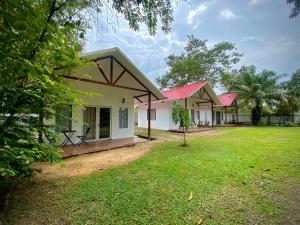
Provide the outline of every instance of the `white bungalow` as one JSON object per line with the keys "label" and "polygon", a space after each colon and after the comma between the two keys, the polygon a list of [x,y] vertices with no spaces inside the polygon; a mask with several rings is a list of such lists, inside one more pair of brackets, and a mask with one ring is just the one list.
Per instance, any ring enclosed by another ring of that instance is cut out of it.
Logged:
{"label": "white bungalow", "polygon": [[[83,95],[79,96],[84,103],[84,106],[73,106],[65,107],[62,114],[68,117],[58,116],[56,119],[56,125],[67,131],[66,135],[70,137],[68,144],[74,143],[75,144],[80,141],[76,136],[84,135],[88,127],[90,128],[87,138],[88,141],[118,140],[114,143],[122,143],[117,141],[134,137],[134,101],[136,98],[140,102],[148,102],[156,100],[160,100],[164,98],[162,94],[130,60],[123,54],[119,48],[114,48],[86,54],[91,59],[91,63],[83,67],[78,68],[70,75],[65,76],[70,87],[84,92],[95,93],[99,95],[87,96]],[[148,137],[150,140],[150,123],[149,121]],[[71,116],[72,120],[66,118]]]}
{"label": "white bungalow", "polygon": [[[216,94],[207,81],[203,81],[192,84],[164,91],[163,90],[163,94],[167,99],[152,101],[151,104],[151,109],[150,113],[151,127],[153,128],[165,130],[179,130],[179,125],[174,123],[172,117],[172,110],[174,102],[177,102],[183,105],[188,109],[192,122],[196,128],[196,126],[213,126],[216,122],[215,116],[220,114],[215,112],[215,106],[222,104]],[[149,103],[138,103],[138,127],[147,127],[148,119]],[[216,110],[224,111],[221,108]]]}
{"label": "white bungalow", "polygon": [[[216,115],[216,124],[219,125],[230,124],[234,124],[239,122],[238,109],[237,96],[239,95],[236,93],[232,92],[230,93],[226,93],[219,95],[218,96],[222,104],[215,107]],[[230,114],[228,113],[228,109],[235,109],[233,110],[235,111],[231,110]]]}

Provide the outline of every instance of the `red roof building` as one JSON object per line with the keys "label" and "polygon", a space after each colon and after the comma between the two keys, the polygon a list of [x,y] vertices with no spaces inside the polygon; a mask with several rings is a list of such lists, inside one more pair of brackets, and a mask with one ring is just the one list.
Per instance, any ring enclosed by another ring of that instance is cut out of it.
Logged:
{"label": "red roof building", "polygon": [[182,99],[190,97],[197,91],[205,85],[205,84],[209,82],[205,80],[206,81],[203,81],[188,85],[180,87],[175,88],[168,90],[162,92],[163,94],[169,101]]}
{"label": "red roof building", "polygon": [[226,93],[224,94],[218,95],[219,98],[222,104],[222,106],[227,107],[232,106],[238,95],[237,93]]}

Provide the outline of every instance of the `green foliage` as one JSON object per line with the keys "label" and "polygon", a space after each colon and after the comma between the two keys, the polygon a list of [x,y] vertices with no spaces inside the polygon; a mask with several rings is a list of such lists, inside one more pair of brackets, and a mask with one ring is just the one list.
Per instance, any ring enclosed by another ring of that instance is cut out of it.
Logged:
{"label": "green foliage", "polygon": [[169,70],[166,74],[157,78],[156,81],[162,89],[167,87],[170,88],[186,85],[191,83],[198,82],[201,80],[208,80],[212,86],[222,81],[223,76],[228,75],[231,68],[233,64],[235,64],[240,60],[241,54],[237,52],[235,45],[229,42],[222,42],[215,44],[212,48],[208,48],[207,44],[207,40],[200,40],[192,35],[188,37],[188,41],[185,47],[185,52],[177,56],[173,54],[167,57],[167,63]]}
{"label": "green foliage", "polygon": [[179,127],[184,129],[184,144],[182,145],[186,146],[186,138],[185,134],[186,129],[190,127],[192,124],[191,119],[190,119],[188,110],[185,107],[178,103],[174,103],[172,110],[172,119],[175,124],[179,124]]}
{"label": "green foliage", "polygon": [[286,101],[285,94],[279,87],[277,83],[279,76],[275,72],[266,70],[257,74],[255,66],[248,66],[250,67],[243,66],[238,72],[236,77],[231,83],[229,89],[238,93],[238,102],[241,107],[245,109],[250,109],[252,116],[252,124],[256,125],[260,124],[261,115],[263,109],[272,111],[275,110],[276,104],[280,101]]}
{"label": "green foliage", "polygon": [[281,115],[294,115],[292,114],[300,109],[300,69],[298,69],[294,74],[293,72],[291,79],[283,82],[280,85],[282,89],[286,92],[287,97],[287,101],[281,101],[277,106],[276,114]]}
{"label": "green foliage", "polygon": [[287,3],[293,5],[293,8],[292,9],[289,17],[292,18],[296,18],[300,13],[300,0],[287,0]]}
{"label": "green foliage", "polygon": [[49,120],[55,116],[55,109],[59,106],[70,104],[77,105],[82,103],[76,96],[76,91],[70,89],[63,75],[69,74],[74,68],[83,64],[80,54],[84,41],[84,37],[86,30],[92,23],[86,15],[92,13],[101,13],[104,5],[124,15],[132,29],[137,30],[141,24],[145,23],[151,33],[155,33],[159,18],[162,23],[162,28],[165,32],[170,30],[170,23],[173,19],[170,0],[149,1],[117,0],[112,1],[104,0],[39,0],[29,0],[23,1],[17,0],[15,1],[0,1],[0,115],[0,182],[8,177],[16,178],[23,177],[30,177],[35,173],[30,164],[36,160],[43,160],[52,161],[56,159],[60,150],[43,142],[43,134],[53,140],[57,139],[53,125],[45,125],[43,120]]}
{"label": "green foliage", "polygon": [[138,1],[132,0],[114,0],[113,3],[112,8],[118,12],[124,15],[128,22],[130,27],[134,30],[139,30],[140,24],[144,23],[147,27],[150,34],[154,35],[156,32],[158,23],[160,19],[162,25],[161,29],[165,32],[169,32],[171,29],[171,23],[173,20],[173,15],[172,0],[136,0]]}

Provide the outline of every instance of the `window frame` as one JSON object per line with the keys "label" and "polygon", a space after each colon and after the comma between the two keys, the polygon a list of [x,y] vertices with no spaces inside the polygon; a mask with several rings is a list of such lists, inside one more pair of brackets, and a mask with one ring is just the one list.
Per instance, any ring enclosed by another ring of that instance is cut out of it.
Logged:
{"label": "window frame", "polygon": [[[157,119],[156,108],[151,108],[150,111],[150,120],[155,121]],[[148,119],[149,115],[149,109],[147,109],[147,120],[149,120],[149,117]],[[155,114],[152,113],[153,111],[154,113]]]}
{"label": "window frame", "polygon": [[120,107],[119,108],[119,129],[126,129],[128,128],[129,120],[128,122],[129,118],[129,111],[128,107],[122,106]]}

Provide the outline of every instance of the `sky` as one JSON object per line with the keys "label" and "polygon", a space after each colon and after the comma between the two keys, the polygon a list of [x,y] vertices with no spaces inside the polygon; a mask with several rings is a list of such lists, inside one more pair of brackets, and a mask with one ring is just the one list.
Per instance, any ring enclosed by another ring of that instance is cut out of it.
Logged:
{"label": "sky", "polygon": [[174,4],[174,21],[172,24],[172,30],[167,34],[158,29],[156,36],[150,36],[146,29],[143,25],[139,31],[134,31],[129,28],[126,20],[122,19],[122,16],[107,16],[107,14],[100,16],[98,20],[99,22],[88,31],[86,41],[84,52],[95,51],[115,47],[119,47],[131,60],[150,80],[155,81],[155,78],[164,74],[168,69],[165,59],[169,54],[178,54],[182,53],[187,40],[187,36],[192,34],[198,38],[208,40],[208,45],[211,46],[221,41],[229,41],[235,43],[238,50],[243,56],[240,62],[233,68],[238,68],[243,65],[255,65],[259,71],[266,69],[272,70],[281,73],[286,73],[290,74],[300,67],[300,15],[295,19],[289,19],[289,14],[291,9],[291,5],[287,5],[285,0],[209,0],[205,1],[199,0],[190,0],[179,4]]}

